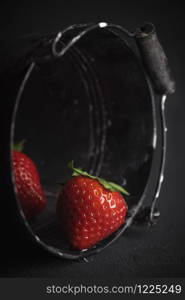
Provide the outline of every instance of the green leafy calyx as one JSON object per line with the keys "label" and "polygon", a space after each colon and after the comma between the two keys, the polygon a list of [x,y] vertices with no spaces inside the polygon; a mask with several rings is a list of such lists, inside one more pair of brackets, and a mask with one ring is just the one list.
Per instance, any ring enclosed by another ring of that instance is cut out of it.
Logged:
{"label": "green leafy calyx", "polygon": [[13,144],[13,150],[18,152],[22,152],[24,148],[25,140],[22,140],[18,142]]}
{"label": "green leafy calyx", "polygon": [[106,181],[105,179],[91,175],[84,171],[80,169],[74,167],[73,162],[74,161],[72,161],[68,163],[68,167],[73,171],[72,176],[80,176],[78,175],[84,176],[89,178],[98,180],[105,188],[111,191],[117,191],[123,194],[128,196],[129,194],[123,187],[115,183]]}

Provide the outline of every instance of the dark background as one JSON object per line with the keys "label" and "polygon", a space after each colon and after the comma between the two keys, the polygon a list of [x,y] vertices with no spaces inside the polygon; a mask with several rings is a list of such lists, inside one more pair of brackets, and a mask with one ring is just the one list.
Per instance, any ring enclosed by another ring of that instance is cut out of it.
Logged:
{"label": "dark background", "polygon": [[29,253],[23,257],[10,257],[4,260],[0,268],[0,276],[5,277],[57,277],[62,278],[62,282],[111,283],[115,281],[121,281],[126,277],[185,277],[185,201],[184,197],[185,187],[184,181],[185,161],[184,155],[185,151],[184,132],[185,121],[184,117],[185,107],[184,95],[185,91],[184,79],[185,75],[184,63],[185,55],[184,31],[185,27],[183,1],[139,1],[135,0],[93,1],[58,1],[54,0],[48,1],[1,1],[0,8],[0,31],[1,39],[14,38],[30,34],[45,34],[58,31],[65,26],[75,23],[105,21],[119,24],[131,30],[147,21],[154,23],[158,32],[159,37],[169,59],[170,65],[177,84],[176,93],[167,98],[166,107],[166,113],[168,132],[167,162],[165,172],[165,178],[160,197],[160,205],[161,217],[157,225],[152,228],[146,227],[130,228],[119,241],[98,255],[90,258],[88,263],[67,261],[61,260],[51,256],[42,256]]}

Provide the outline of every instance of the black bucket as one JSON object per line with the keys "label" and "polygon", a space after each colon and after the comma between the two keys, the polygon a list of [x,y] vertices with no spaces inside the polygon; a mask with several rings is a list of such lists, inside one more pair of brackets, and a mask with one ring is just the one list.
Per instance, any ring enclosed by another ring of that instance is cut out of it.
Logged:
{"label": "black bucket", "polygon": [[[3,250],[40,248],[58,256],[71,259],[80,259],[99,252],[116,240],[133,222],[145,219],[151,224],[159,213],[155,211],[155,205],[158,198],[163,177],[166,145],[166,130],[164,116],[164,105],[166,94],[174,91],[174,83],[170,77],[166,58],[156,36],[153,26],[149,24],[132,33],[117,25],[102,23],[97,24],[85,24],[71,26],[55,35],[43,37],[28,37],[17,41],[15,48],[10,49],[12,53],[16,51],[16,61],[10,64],[1,74],[1,98],[3,99],[4,107],[1,123],[3,134],[0,152],[0,180],[3,204],[1,212],[3,224],[3,230],[1,248]],[[59,188],[58,182],[63,182],[69,178],[69,174],[66,164],[73,159],[76,165],[92,174],[97,175],[126,187],[130,194],[126,199],[129,209],[126,222],[120,229],[107,238],[86,251],[73,251],[63,237],[56,216],[56,201]],[[24,215],[16,195],[11,160],[12,145],[16,140],[26,139],[25,151],[37,165],[48,202],[45,211],[32,221],[28,221]]]}

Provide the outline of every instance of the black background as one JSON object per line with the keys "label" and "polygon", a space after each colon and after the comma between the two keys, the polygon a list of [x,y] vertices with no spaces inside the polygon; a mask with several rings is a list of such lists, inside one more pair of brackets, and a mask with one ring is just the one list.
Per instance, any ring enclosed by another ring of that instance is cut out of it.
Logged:
{"label": "black background", "polygon": [[146,227],[130,228],[119,241],[98,255],[90,258],[88,263],[67,261],[61,260],[51,256],[44,256],[28,253],[23,257],[9,257],[5,259],[0,268],[0,276],[5,277],[61,277],[63,282],[93,283],[120,281],[127,277],[185,277],[185,271],[185,201],[184,197],[185,191],[184,177],[185,165],[184,119],[185,103],[184,99],[185,89],[184,79],[185,75],[184,63],[185,55],[184,31],[185,27],[183,1],[136,1],[131,0],[97,1],[58,1],[54,0],[48,1],[20,1],[1,1],[0,8],[0,28],[1,40],[9,38],[22,36],[34,33],[45,34],[58,31],[65,26],[76,23],[105,21],[119,24],[129,29],[133,29],[147,21],[154,23],[158,32],[159,38],[166,52],[177,84],[176,93],[167,98],[166,107],[166,113],[168,132],[167,165],[165,171],[165,178],[160,197],[160,203],[161,217],[156,227],[150,228]]}

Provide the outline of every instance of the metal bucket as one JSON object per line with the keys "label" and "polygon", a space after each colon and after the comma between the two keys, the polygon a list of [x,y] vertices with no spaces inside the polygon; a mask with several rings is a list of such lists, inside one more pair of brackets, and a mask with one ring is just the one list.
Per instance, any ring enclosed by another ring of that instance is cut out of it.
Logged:
{"label": "metal bucket", "polygon": [[[1,96],[4,108],[1,123],[3,134],[0,152],[0,182],[2,194],[2,202],[1,219],[3,226],[1,249],[6,251],[32,249],[43,249],[60,257],[71,259],[81,259],[101,251],[118,239],[123,233],[134,221],[147,220],[151,225],[159,213],[155,213],[155,207],[163,178],[166,144],[166,130],[164,114],[164,105],[166,94],[174,92],[174,82],[171,78],[166,58],[157,38],[153,25],[148,24],[132,33],[117,25],[102,22],[97,24],[83,24],[71,26],[55,35],[43,37],[28,37],[16,42],[16,60],[1,73]],[[67,180],[69,173],[66,166],[71,159],[75,160],[75,164],[91,173],[125,186],[131,195],[126,199],[129,209],[126,222],[122,227],[106,239],[85,251],[79,251],[71,250],[68,244],[62,236],[56,217],[55,209],[57,194],[59,189],[58,182]],[[25,151],[37,165],[48,201],[45,211],[34,220],[28,221],[24,215],[15,192],[14,178],[11,161],[12,142],[25,138],[26,142]]]}

